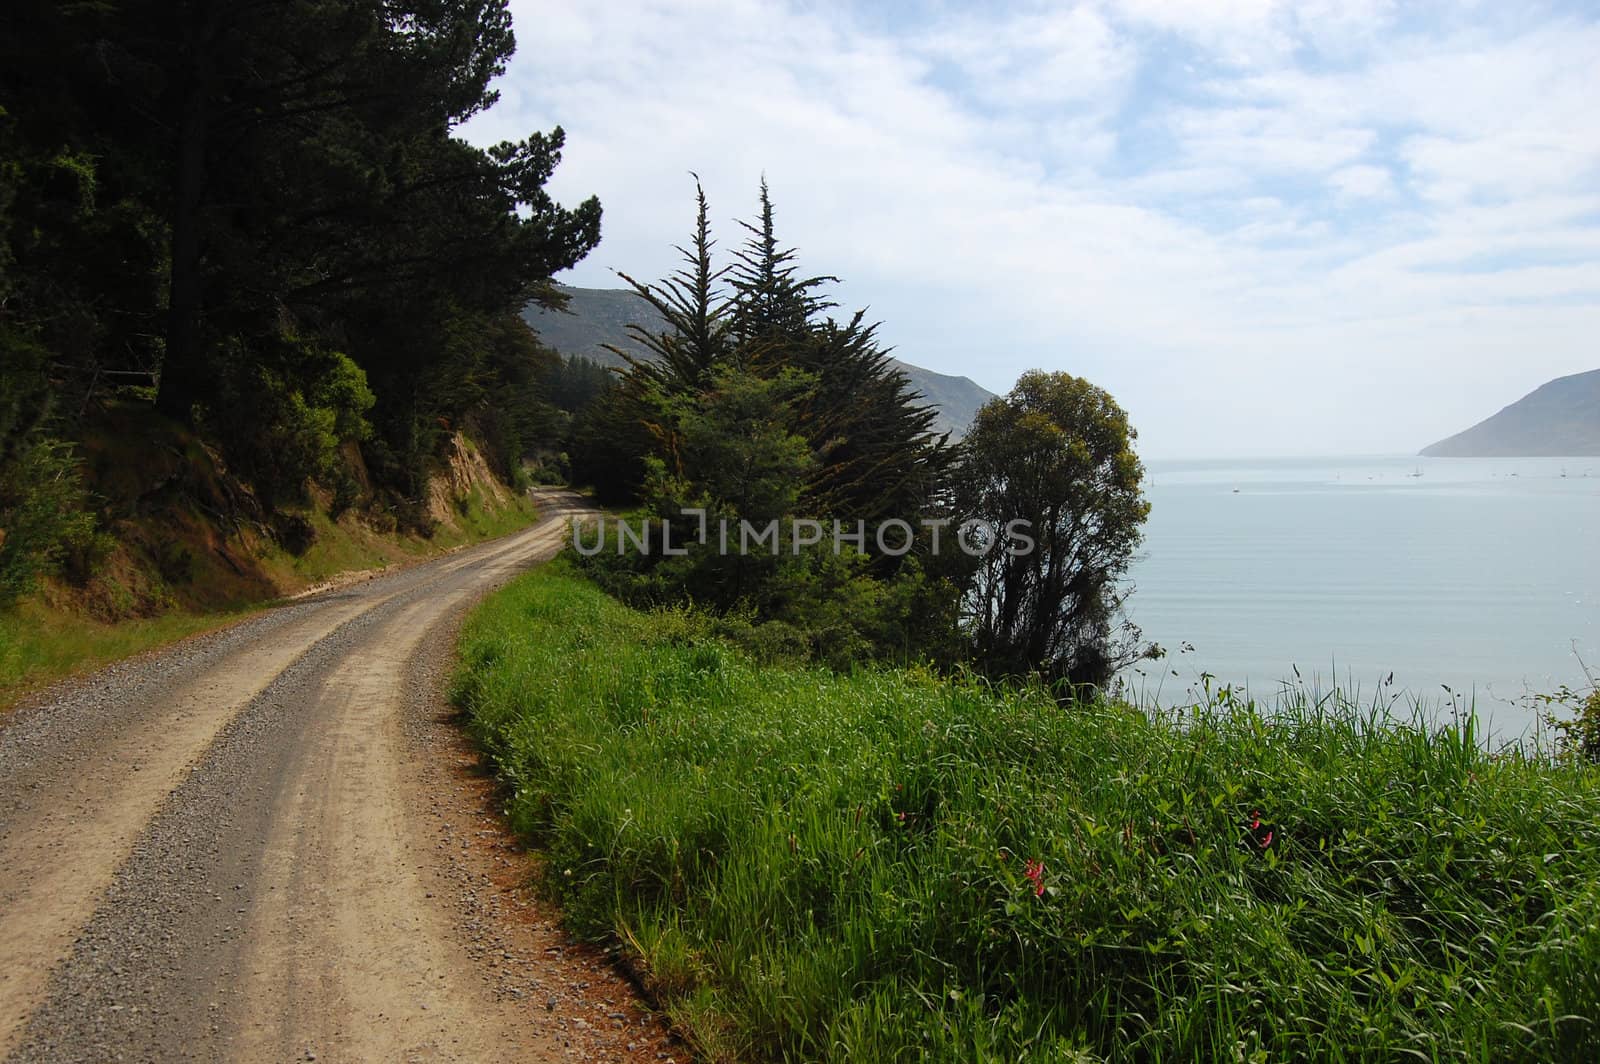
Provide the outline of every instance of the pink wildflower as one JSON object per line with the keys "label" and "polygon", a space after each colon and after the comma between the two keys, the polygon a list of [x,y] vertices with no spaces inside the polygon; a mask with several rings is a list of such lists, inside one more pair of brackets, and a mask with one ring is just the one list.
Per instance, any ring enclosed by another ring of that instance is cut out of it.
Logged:
{"label": "pink wildflower", "polygon": [[1036,897],[1044,895],[1045,887],[1043,880],[1044,874],[1044,865],[1042,861],[1030,860],[1025,865],[1024,876],[1034,884],[1034,893]]}

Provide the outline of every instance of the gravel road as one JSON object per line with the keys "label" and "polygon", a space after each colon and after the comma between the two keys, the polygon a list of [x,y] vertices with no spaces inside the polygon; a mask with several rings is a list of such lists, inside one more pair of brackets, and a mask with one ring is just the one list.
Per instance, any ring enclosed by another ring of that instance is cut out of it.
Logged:
{"label": "gravel road", "polygon": [[546,519],[527,531],[274,609],[211,635],[127,662],[31,698],[0,725],[0,1056],[12,1061],[323,1060],[665,1060],[681,1056],[603,955],[565,939],[545,905],[527,894],[529,860],[494,818],[492,787],[450,717],[441,692],[461,615],[483,593],[558,549],[578,497],[550,492],[540,500]]}

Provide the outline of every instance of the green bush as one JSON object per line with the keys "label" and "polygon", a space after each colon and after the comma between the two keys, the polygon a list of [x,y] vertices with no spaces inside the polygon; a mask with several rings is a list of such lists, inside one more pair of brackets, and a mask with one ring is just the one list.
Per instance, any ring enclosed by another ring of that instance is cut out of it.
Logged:
{"label": "green bush", "polygon": [[1576,749],[1590,762],[1600,762],[1600,686],[1589,693],[1582,703],[1572,735]]}
{"label": "green bush", "polygon": [[218,398],[205,414],[206,427],[222,442],[225,456],[262,492],[269,507],[304,501],[307,482],[315,479],[332,485],[347,506],[352,490],[341,483],[349,478],[339,451],[342,442],[365,440],[371,431],[365,418],[375,401],[363,371],[342,353],[292,339],[277,339],[267,344],[273,351],[247,350],[235,340],[224,363]]}
{"label": "green bush", "polygon": [[72,578],[85,579],[107,550],[105,537],[97,534],[78,463],[70,445],[50,435],[52,403],[47,371],[49,355],[33,336],[0,321],[0,609],[9,606],[36,586],[38,579],[67,567]]}
{"label": "green bush", "polygon": [[662,618],[625,609],[560,565],[528,575],[488,601],[465,628],[456,693],[508,790],[511,822],[543,848],[548,883],[579,933],[622,943],[666,1011],[709,1058],[839,1060],[1595,1060],[1600,1048],[1600,769],[1481,749],[1471,723],[1391,722],[1337,701],[1291,701],[1271,712],[1224,694],[1178,717],[1151,716],[1108,701],[1062,707],[1045,691],[937,679],[924,672],[761,666],[678,611]]}
{"label": "green bush", "polygon": [[[926,573],[917,557],[901,558],[898,569],[885,575],[875,571],[873,559],[849,546],[835,554],[831,540],[793,550],[793,519],[780,520],[778,553],[759,547],[740,553],[737,520],[729,518],[730,551],[723,555],[711,524],[706,545],[684,540],[686,529],[684,518],[672,517],[673,547],[688,551],[680,557],[664,554],[660,517],[639,511],[605,521],[602,549],[576,563],[605,590],[642,609],[688,605],[711,616],[726,615],[716,631],[768,660],[799,655],[840,671],[871,661],[951,660],[955,652],[957,594],[948,580]],[[619,553],[619,519],[635,532],[644,529],[649,551],[636,551],[630,538]],[[593,547],[597,534],[592,528],[583,532],[583,544]]]}
{"label": "green bush", "polygon": [[95,532],[95,517],[86,509],[86,494],[77,461],[69,444],[45,438],[36,440],[11,461],[0,466],[0,609],[33,590],[40,577],[54,573],[65,560],[77,558],[80,568],[90,567],[103,552],[103,545]]}
{"label": "green bush", "polygon": [[1548,728],[1554,739],[1553,750],[1557,757],[1600,765],[1600,677],[1580,659],[1579,666],[1585,674],[1588,683],[1575,690],[1564,683],[1553,693],[1536,693],[1525,696],[1521,701]]}
{"label": "green bush", "polygon": [[1567,690],[1549,702],[1562,704],[1572,712],[1570,717],[1551,717],[1551,722],[1556,730],[1562,750],[1566,755],[1594,763],[1600,763],[1600,685],[1594,685],[1587,693]]}

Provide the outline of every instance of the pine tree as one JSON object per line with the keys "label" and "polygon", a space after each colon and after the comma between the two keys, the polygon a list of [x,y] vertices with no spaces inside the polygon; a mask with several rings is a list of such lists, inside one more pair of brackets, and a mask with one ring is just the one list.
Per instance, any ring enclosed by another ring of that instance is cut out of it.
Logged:
{"label": "pine tree", "polygon": [[[293,484],[317,470],[276,469],[294,454],[325,454],[323,423],[351,425],[352,408],[317,412],[315,396],[353,398],[351,360],[376,392],[376,433],[362,444],[378,480],[414,494],[437,443],[464,414],[489,418],[485,405],[540,369],[518,314],[527,301],[559,302],[550,275],[576,263],[599,241],[599,203],[563,208],[544,189],[562,153],[561,129],[482,149],[455,136],[460,124],[496,100],[491,83],[515,47],[508,0],[127,0],[113,4],[15,0],[0,7],[0,199],[6,199],[0,257],[11,275],[0,327],[48,350],[62,415],[90,409],[97,381],[110,374],[159,374],[158,407],[222,444],[234,471]],[[268,439],[294,438],[295,446],[262,449]]]}

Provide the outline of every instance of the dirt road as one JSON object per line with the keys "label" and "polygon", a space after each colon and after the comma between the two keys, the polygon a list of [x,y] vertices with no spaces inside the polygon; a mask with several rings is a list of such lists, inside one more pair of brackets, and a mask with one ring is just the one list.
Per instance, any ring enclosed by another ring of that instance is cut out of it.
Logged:
{"label": "dirt road", "polygon": [[550,494],[541,500],[546,519],[528,531],[273,610],[218,633],[57,688],[22,707],[0,727],[0,1057],[16,1061],[155,1060],[327,1061],[665,1059],[672,1049],[603,959],[568,942],[521,889],[526,862],[486,812],[487,786],[461,738],[449,725],[440,692],[460,616],[482,593],[558,549],[577,497]]}

